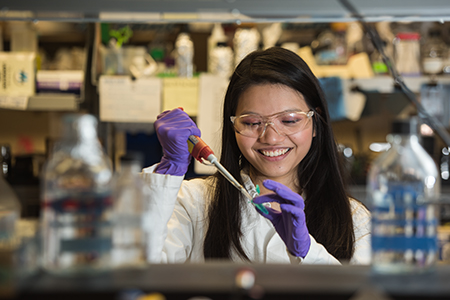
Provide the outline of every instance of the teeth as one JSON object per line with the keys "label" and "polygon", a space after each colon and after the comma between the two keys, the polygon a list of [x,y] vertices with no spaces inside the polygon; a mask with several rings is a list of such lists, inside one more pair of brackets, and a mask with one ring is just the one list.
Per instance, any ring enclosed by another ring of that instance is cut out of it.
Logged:
{"label": "teeth", "polygon": [[268,151],[262,150],[260,151],[263,155],[271,157],[274,157],[282,155],[286,153],[287,151],[288,153],[289,148],[284,149],[272,151]]}

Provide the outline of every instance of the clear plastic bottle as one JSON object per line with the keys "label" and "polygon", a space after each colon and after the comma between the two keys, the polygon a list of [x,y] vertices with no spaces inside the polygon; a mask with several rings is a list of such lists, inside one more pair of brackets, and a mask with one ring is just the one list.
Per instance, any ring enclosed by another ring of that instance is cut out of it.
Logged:
{"label": "clear plastic bottle", "polygon": [[112,211],[111,186],[112,172],[110,160],[105,154],[97,136],[97,120],[94,116],[86,114],[68,114],[63,117],[63,136],[56,144],[51,156],[44,166],[41,192],[42,204],[41,218],[42,240],[42,265],[44,269],[52,273],[59,274],[89,273],[108,269],[111,265],[112,233]]}
{"label": "clear plastic bottle", "polygon": [[367,185],[367,192],[372,213],[372,266],[374,273],[383,274],[401,274],[420,273],[433,270],[438,260],[437,249],[438,249],[437,238],[438,215],[435,206],[440,194],[440,177],[435,163],[419,142],[418,128],[419,120],[416,116],[408,120],[394,120],[392,133],[387,138],[392,147],[378,157],[372,164],[369,171]]}
{"label": "clear plastic bottle", "polygon": [[234,70],[234,54],[231,48],[224,42],[218,42],[216,47],[211,50],[209,64],[209,68],[212,74],[218,75],[223,77],[230,78]]}
{"label": "clear plastic bottle", "polygon": [[147,250],[147,230],[148,226],[147,219],[149,208],[149,198],[150,193],[149,189],[139,175],[142,167],[143,157],[137,153],[129,153],[121,157],[121,170],[115,175],[113,187],[114,210],[113,241],[112,263],[114,267],[119,268],[137,267],[138,268],[147,266],[146,254]]}
{"label": "clear plastic bottle", "polygon": [[183,77],[192,78],[194,70],[193,60],[194,54],[194,46],[189,34],[185,32],[183,32],[178,35],[175,45],[177,55],[176,56],[176,65],[178,72],[178,77]]}

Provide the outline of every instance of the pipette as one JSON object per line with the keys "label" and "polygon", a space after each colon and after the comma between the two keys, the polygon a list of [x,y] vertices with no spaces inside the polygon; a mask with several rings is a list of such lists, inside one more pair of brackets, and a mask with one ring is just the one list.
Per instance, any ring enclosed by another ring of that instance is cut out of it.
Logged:
{"label": "pipette", "polygon": [[250,195],[248,191],[221,165],[214,153],[208,145],[201,139],[197,136],[191,135],[188,139],[188,144],[189,150],[192,156],[198,161],[203,163],[204,159],[208,161],[216,167],[218,171],[250,201],[254,205],[259,209],[265,214],[268,214],[268,210],[261,204],[255,204],[252,199],[259,194],[255,192],[254,196]]}

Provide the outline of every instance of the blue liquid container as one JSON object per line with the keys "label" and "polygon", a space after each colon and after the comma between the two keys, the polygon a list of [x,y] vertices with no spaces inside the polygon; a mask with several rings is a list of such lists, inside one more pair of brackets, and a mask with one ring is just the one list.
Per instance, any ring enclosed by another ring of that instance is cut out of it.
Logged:
{"label": "blue liquid container", "polygon": [[437,228],[439,223],[437,206],[440,194],[440,178],[436,164],[420,144],[419,133],[419,120],[416,116],[406,120],[395,120],[393,124],[392,133],[386,138],[391,145],[389,150],[379,156],[372,164],[368,173],[367,192],[372,218],[372,271],[376,274],[415,274],[433,271],[438,261],[438,249]]}

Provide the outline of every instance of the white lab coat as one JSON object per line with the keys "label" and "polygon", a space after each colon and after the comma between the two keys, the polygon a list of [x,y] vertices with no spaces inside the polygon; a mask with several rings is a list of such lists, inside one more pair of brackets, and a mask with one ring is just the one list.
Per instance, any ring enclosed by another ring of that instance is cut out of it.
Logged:
{"label": "white lab coat", "polygon": [[[181,263],[188,262],[197,263],[206,261],[203,254],[203,243],[207,228],[207,208],[211,198],[208,194],[208,186],[213,184],[213,178],[185,180],[183,176],[173,176],[154,173],[156,165],[144,169],[141,175],[151,189],[150,212],[146,218],[149,235],[148,261],[152,263]],[[242,224],[243,236],[241,240],[243,248],[251,261],[259,263],[323,264],[339,264],[338,260],[334,257],[310,235],[311,239],[311,248],[304,259],[291,255],[270,221],[260,215],[250,202],[242,211]],[[370,238],[370,213],[359,201],[351,200],[352,213],[355,233],[355,251],[350,264],[369,264],[371,255]],[[248,175],[242,174],[247,190],[256,189]],[[244,262],[236,253],[233,257],[234,262]]]}

